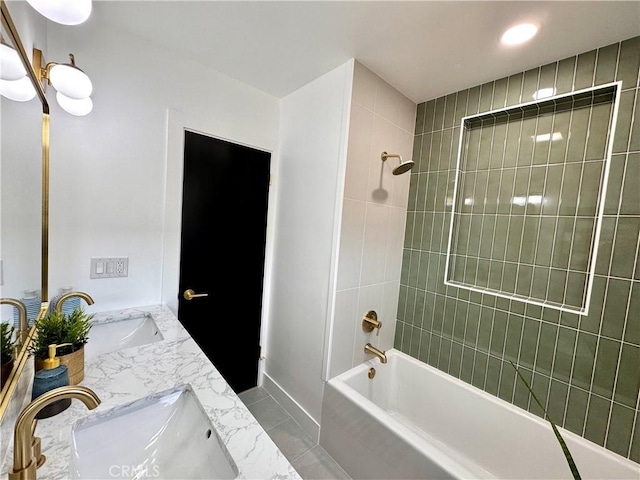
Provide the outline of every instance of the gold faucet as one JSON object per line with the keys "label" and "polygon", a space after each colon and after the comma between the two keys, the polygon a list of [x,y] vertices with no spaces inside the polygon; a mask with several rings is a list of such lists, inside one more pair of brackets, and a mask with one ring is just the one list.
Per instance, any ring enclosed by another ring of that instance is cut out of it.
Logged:
{"label": "gold faucet", "polygon": [[14,449],[13,453],[14,459],[13,467],[9,470],[9,480],[36,480],[36,470],[45,462],[45,457],[40,454],[40,439],[34,436],[36,416],[41,409],[58,400],[75,398],[80,400],[90,409],[96,408],[101,402],[98,396],[90,389],[84,386],[75,385],[59,387],[44,393],[29,403],[19,415],[14,428]]}
{"label": "gold faucet", "polygon": [[367,343],[364,348],[365,353],[370,353],[375,355],[378,356],[383,364],[387,363],[387,359],[386,354],[385,352],[378,349],[369,343]]}
{"label": "gold faucet", "polygon": [[26,307],[23,302],[19,300],[11,298],[0,298],[0,305],[5,304],[14,306],[18,310],[19,318],[19,326],[18,335],[20,339],[20,344],[24,344],[23,343],[28,333],[29,328]]}
{"label": "gold faucet", "polygon": [[74,297],[78,297],[84,300],[89,305],[93,305],[94,301],[91,296],[83,292],[68,292],[60,297],[57,301],[54,307],[56,313],[62,313],[62,306],[65,301],[70,298]]}

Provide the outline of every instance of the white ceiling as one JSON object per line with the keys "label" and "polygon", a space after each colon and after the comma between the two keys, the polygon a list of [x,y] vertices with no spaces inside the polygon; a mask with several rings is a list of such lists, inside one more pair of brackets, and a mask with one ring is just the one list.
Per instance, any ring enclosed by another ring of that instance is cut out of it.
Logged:
{"label": "white ceiling", "polygon": [[[216,70],[277,97],[283,97],[312,80],[352,58],[356,58],[417,103],[629,38],[640,35],[640,1],[371,1],[283,1],[144,1],[105,0],[96,2],[89,23],[95,22],[130,32],[189,58],[205,63]],[[537,22],[541,27],[537,37],[523,46],[507,48],[499,44],[499,36],[510,25],[525,20]]]}

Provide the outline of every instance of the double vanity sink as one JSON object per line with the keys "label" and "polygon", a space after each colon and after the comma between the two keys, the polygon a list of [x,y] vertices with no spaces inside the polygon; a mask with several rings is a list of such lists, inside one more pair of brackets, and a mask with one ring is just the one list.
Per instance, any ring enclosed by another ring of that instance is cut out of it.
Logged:
{"label": "double vanity sink", "polygon": [[[71,431],[71,448],[70,477],[74,479],[99,479],[113,477],[145,477],[185,479],[235,479],[238,474],[238,469],[190,384],[172,388],[78,420],[73,425]],[[100,355],[164,340],[159,328],[149,313],[97,322],[91,329],[91,340],[86,346],[85,358],[90,360]]]}
{"label": "double vanity sink", "polygon": [[72,445],[70,475],[72,479],[106,479],[112,477],[146,477],[184,479],[235,479],[239,473],[236,465],[190,385],[173,388],[76,421],[71,431]]}
{"label": "double vanity sink", "polygon": [[139,314],[133,314],[122,317],[112,317],[102,321],[96,322],[90,330],[89,341],[85,346],[85,357],[88,361],[101,354],[113,352],[126,348],[153,343],[164,339],[162,334],[152,315],[146,311]]}
{"label": "double vanity sink", "polygon": [[[164,305],[95,315],[85,353],[85,378],[80,384],[93,390],[102,403],[90,412],[80,401],[73,401],[71,407],[56,416],[38,421],[35,435],[41,438],[41,449],[47,460],[37,471],[37,479],[70,479],[145,478],[168,479],[301,479],[295,470],[168,308]],[[10,464],[12,456],[10,451],[4,462]]]}

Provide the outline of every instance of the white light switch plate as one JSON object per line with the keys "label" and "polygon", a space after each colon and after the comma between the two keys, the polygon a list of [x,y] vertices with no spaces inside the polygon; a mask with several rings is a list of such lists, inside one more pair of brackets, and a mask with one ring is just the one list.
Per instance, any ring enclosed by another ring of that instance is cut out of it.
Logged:
{"label": "white light switch plate", "polygon": [[90,271],[90,278],[93,279],[114,278],[119,277],[128,277],[128,257],[97,257],[95,258],[91,258]]}

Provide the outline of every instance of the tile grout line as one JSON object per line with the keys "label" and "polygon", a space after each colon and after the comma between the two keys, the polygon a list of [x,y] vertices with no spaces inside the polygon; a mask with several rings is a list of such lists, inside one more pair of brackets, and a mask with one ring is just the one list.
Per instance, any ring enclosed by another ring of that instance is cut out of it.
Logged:
{"label": "tile grout line", "polygon": [[[531,181],[535,166],[535,155],[537,146],[535,142],[532,138],[533,142],[532,149],[530,155],[530,163],[525,166],[528,175],[527,182],[527,188],[523,210],[522,230],[520,236],[516,273],[516,284],[513,293],[518,294],[518,289],[519,279],[523,277],[520,273],[523,264],[522,257],[525,235],[525,226],[527,218],[530,218],[530,214],[527,211],[529,208],[528,200],[531,194]],[[538,114],[535,118],[534,139],[537,134],[539,127],[541,114]],[[539,89],[540,83],[541,67],[538,70],[538,77],[536,85],[536,89]],[[529,297],[531,294],[531,285],[529,288]],[[547,164],[548,162],[548,154],[547,155]],[[520,141],[522,141],[522,137],[521,135]],[[550,141],[548,148],[550,149]],[[524,120],[523,121],[523,129],[524,127]]]}
{"label": "tile grout line", "polygon": [[[453,354],[453,341],[454,339],[456,322],[458,306],[459,305],[457,299],[454,303],[451,337],[451,343],[448,357],[446,361],[446,372],[449,373],[451,369],[451,361]],[[451,139],[450,150],[449,167],[451,167],[451,160],[454,156],[455,134],[454,136],[456,121],[456,113],[458,110],[459,92],[456,92],[456,99],[453,116],[453,129]],[[468,91],[465,100],[465,112],[466,112],[468,100]],[[447,234],[447,246],[449,249],[449,237]],[[456,152],[455,156],[457,165],[458,156]],[[455,172],[457,168],[453,170],[454,174],[454,183],[455,181]],[[445,299],[445,312],[446,310],[446,297]],[[450,174],[449,172],[447,179],[449,179]],[[447,206],[445,201],[445,211]],[[447,181],[447,191],[448,189],[448,180]],[[461,101],[459,105],[463,105]],[[451,172],[451,168],[447,171]],[[453,198],[452,200],[452,207],[453,205]],[[462,131],[460,133],[462,136]]]}
{"label": "tile grout line", "polygon": [[[451,175],[451,169],[447,168],[447,178],[446,187],[444,191],[445,198],[443,207],[445,211],[443,219],[443,223],[440,238],[440,249],[442,252],[443,242],[444,242],[443,237],[447,236],[447,244],[449,240],[449,235],[445,235],[447,222],[446,220],[447,200],[447,193],[449,189],[449,178]],[[453,122],[451,137],[449,141],[449,156],[446,160],[448,167],[451,167],[451,160],[454,155],[453,151],[455,123],[456,112],[458,105],[458,92],[456,92],[455,101],[453,108],[452,122]],[[451,339],[453,342],[453,333],[455,329],[455,315],[457,308],[457,304],[454,304],[453,309],[453,320],[451,323]],[[444,334],[444,319],[447,318],[447,300],[448,296],[445,295],[443,311],[442,329]],[[451,346],[454,344],[450,344],[449,349],[449,354],[446,359],[446,372],[449,372],[449,367],[451,364]],[[438,353],[438,368],[440,368],[440,359],[442,355],[442,342],[444,335],[440,340],[440,349]],[[440,148],[440,165],[442,162],[442,142]],[[445,261],[446,263],[449,259],[445,257]]]}
{"label": "tile grout line", "polygon": [[[440,135],[440,143],[438,153],[438,171],[433,206],[435,210],[438,202],[438,185],[443,175],[440,171],[440,165],[442,161],[442,139],[443,135]],[[436,214],[431,215],[431,228],[429,244],[432,248],[434,239],[434,226],[436,223]],[[442,225],[440,231],[440,243],[438,249],[438,266],[434,265],[436,268],[436,278],[438,278],[438,270],[440,263],[440,258],[442,246]],[[436,369],[440,363],[440,353],[442,349],[442,336],[440,336],[438,347],[438,357],[435,362]],[[447,101],[446,96],[442,114],[442,125],[444,128],[444,118],[446,113]],[[434,308],[432,313],[431,322],[431,329],[433,333],[433,322],[436,313]],[[429,340],[429,356],[431,356],[431,343],[433,340],[433,335]],[[431,164],[432,153],[430,149],[429,158],[429,164]],[[443,309],[443,317],[446,309],[446,303],[443,299],[444,304]],[[444,330],[444,318],[443,318],[441,330]],[[447,172],[447,185],[449,176]],[[455,104],[454,106],[454,113],[455,111]],[[433,131],[432,133],[432,140],[433,138]],[[423,233],[424,231],[424,224],[423,226]],[[444,217],[442,221],[444,222]]]}
{"label": "tile grout line", "polygon": [[[577,204],[571,237],[572,241],[570,245],[567,263],[567,273],[563,296],[563,304],[566,304],[567,291],[569,287],[569,274],[574,247],[573,239],[575,239],[579,215],[580,201],[583,186],[589,141],[591,136],[591,125],[593,118],[593,111],[596,105],[591,105],[589,109],[589,119],[587,125],[587,133],[582,157],[580,178],[577,195]],[[594,244],[596,224],[597,225],[598,212],[596,210],[595,215],[595,223],[592,227],[590,246],[592,245],[590,259],[592,261],[594,248],[598,248]],[[607,200],[601,196],[605,170],[604,161],[600,174],[598,204]],[[585,286],[583,286],[582,307],[588,299],[585,298],[588,288],[589,278],[593,276],[590,271],[586,272],[580,272],[586,274]],[[613,113],[612,109],[609,118],[609,127]],[[594,80],[597,67],[597,63],[594,69]]]}
{"label": "tile grout line", "polygon": [[[504,336],[503,343],[501,347],[502,352],[498,377],[497,392],[496,396],[499,396],[500,388],[502,383],[502,379],[504,364],[504,351],[506,344],[506,340],[508,321],[508,313],[505,320]],[[502,156],[500,172],[500,177],[498,185],[498,197],[502,187],[504,172],[504,165],[506,154],[507,141],[508,125],[505,125],[504,140],[502,147]],[[492,238],[492,255],[495,244],[495,239],[498,221],[498,204],[496,207],[496,220],[494,224],[494,228]],[[506,106],[511,77],[507,77],[507,81],[504,105]],[[493,330],[495,323],[495,316],[498,309],[494,307],[492,321],[491,340],[493,337]],[[502,284],[502,277],[504,270],[504,264],[501,270],[500,287]],[[491,351],[491,341],[490,339],[489,353],[489,357],[487,362],[489,362]],[[487,365],[487,377],[489,369]],[[489,278],[491,278],[491,273],[489,273]],[[485,386],[486,384],[486,376],[485,378]]]}
{"label": "tile grout line", "polygon": [[[549,369],[549,384],[544,402],[544,410],[549,411],[549,403],[551,396],[552,382],[551,377],[552,377],[559,331],[559,327],[557,327],[553,348],[554,355],[553,355]],[[552,146],[550,142],[545,170],[543,188],[543,199],[547,190],[549,175],[550,163],[552,152]],[[540,218],[537,231],[535,248],[533,253],[534,265],[538,256],[538,248],[541,229],[542,231],[542,218],[543,206],[541,205],[539,218]],[[538,353],[540,346],[540,337],[544,323],[540,320],[539,333],[536,345],[536,357],[534,363],[534,373],[538,364]],[[558,91],[557,90],[559,67],[559,62],[555,63],[554,83],[554,92]],[[530,296],[533,292],[535,275],[535,266],[533,270],[533,275],[530,292]],[[552,122],[552,132],[555,127],[557,113],[554,112]],[[564,425],[564,415],[560,423]],[[551,266],[549,266],[549,277],[551,274]],[[545,287],[545,302],[546,300],[547,291]],[[565,400],[565,404],[568,397],[568,391]],[[542,310],[540,315],[542,317]]]}
{"label": "tile grout line", "polygon": [[[531,195],[531,183],[535,166],[535,157],[537,146],[535,140],[533,142],[530,161],[532,162],[528,166],[527,192],[526,193],[521,234],[520,239],[516,275],[515,293],[518,294],[519,276],[522,265],[522,258],[525,235],[525,229],[526,221],[529,216],[527,212],[529,205],[528,200]],[[538,335],[536,339],[536,349],[531,369],[532,373],[530,381],[530,385],[532,389],[534,388],[535,370],[537,353],[541,329],[541,326],[538,330]],[[523,322],[522,333],[517,362],[520,367],[520,357],[524,340],[524,335],[527,317],[523,316]],[[540,114],[537,114],[535,121],[534,138],[538,133],[540,122]],[[526,410],[531,412],[531,400],[532,396],[530,392],[527,397],[527,402]],[[538,68],[538,76],[536,86],[536,92],[540,87],[540,77],[542,73],[542,68]],[[548,164],[551,142],[549,142],[546,158]],[[531,291],[533,284],[533,279],[531,279],[531,283],[529,287],[529,296],[531,296]],[[552,118],[555,119],[555,112]],[[515,397],[515,388],[514,390],[514,399]],[[534,260],[535,258],[535,250],[534,252]],[[532,278],[533,276],[533,268],[532,270]]]}
{"label": "tile grout line", "polygon": [[[505,353],[509,320],[509,313],[506,312],[504,328],[504,336],[501,348],[500,365],[496,397],[500,398],[500,392],[502,385],[505,362]],[[507,148],[507,140],[509,128],[507,123],[505,130],[501,165],[500,174],[500,178],[498,188],[498,196],[502,189],[504,174],[504,170]],[[508,76],[507,81],[504,105],[505,103],[505,108],[508,104],[509,88],[511,84],[511,80],[512,76]],[[518,99],[518,103],[522,95],[522,91],[524,80],[524,75],[522,75],[522,82],[520,88],[520,93]],[[504,273],[504,265],[500,275],[500,287],[501,289]],[[494,229],[493,244],[495,247],[495,232],[497,228],[497,217]],[[494,308],[494,315],[493,322],[495,322],[495,314],[498,308]],[[490,350],[487,365],[491,356],[491,348]],[[507,231],[504,236],[506,236],[508,232],[508,226],[509,222],[507,222]],[[496,216],[498,213],[498,207],[496,207]],[[514,183],[515,181],[515,169],[514,171]]]}
{"label": "tile grout line", "polygon": [[[553,258],[558,236],[558,227],[560,216],[561,199],[565,184],[564,179],[567,166],[567,162],[569,150],[569,138],[568,138],[565,146],[564,155],[564,160],[562,164],[562,175],[560,185],[559,201],[556,210],[552,245],[549,262],[549,276],[545,291],[545,301],[548,301],[549,294],[549,290],[551,283],[551,278],[553,267]],[[576,55],[576,60],[574,64],[574,69],[572,77],[572,91],[575,91],[575,81],[577,74],[578,59]],[[574,109],[571,109],[569,117],[568,132],[571,132],[574,118]],[[564,299],[564,292],[563,294],[563,301]]]}
{"label": "tile grout line", "polygon": [[[461,350],[459,378],[463,377],[462,376],[464,362],[466,341],[468,334],[468,327],[470,315],[469,309],[467,307],[463,337],[463,345]],[[465,164],[469,157],[470,132],[467,130],[469,132],[467,135],[467,139],[465,143],[466,147],[464,158]],[[471,222],[469,225],[469,231],[467,234],[466,249],[468,254],[468,246],[471,235]],[[474,178],[472,197],[472,200],[475,196],[475,191],[477,183]],[[466,271],[468,255],[465,255],[464,258],[464,264],[463,271]],[[480,134],[477,143],[477,156],[479,156],[479,147],[481,140]],[[472,383],[473,377],[473,362],[472,364],[471,377],[469,383]],[[469,114],[469,100],[467,97],[467,104],[466,113]],[[478,105],[477,107],[479,110],[479,106],[481,90],[479,90],[478,97]],[[462,197],[464,197],[464,189],[461,189]],[[461,210],[464,202],[464,198],[460,206]],[[463,186],[466,179],[466,175],[464,175]],[[470,210],[473,211],[473,205],[472,203]],[[477,158],[476,160],[476,168],[477,166]],[[455,211],[451,215],[455,215]],[[460,169],[460,164],[457,168]],[[464,279],[464,272],[463,274],[463,281]],[[475,358],[475,351],[474,353],[474,360]],[[461,134],[465,134],[462,131]],[[477,337],[476,339],[476,345],[477,343]]]}
{"label": "tile grout line", "polygon": [[[596,336],[596,344],[593,356],[593,365],[591,369],[589,386],[581,435],[584,437],[586,432],[589,408],[590,408],[594,377],[595,376],[596,362],[600,344],[600,334],[602,330],[603,319],[605,310],[604,305],[601,314],[598,336]],[[575,360],[577,352],[578,340],[580,331],[577,331],[570,377],[570,383],[573,384],[573,377],[575,365]],[[611,263],[613,256],[613,246],[615,243],[615,236],[616,232],[614,229],[614,235],[612,241],[612,250],[609,258],[608,267],[608,273],[610,273]],[[592,76],[592,86],[594,82],[597,66],[597,59],[599,50],[596,50],[596,58],[594,61],[594,70]],[[609,281],[605,288],[604,298],[607,298]],[[586,154],[586,144],[588,137],[585,141],[585,156]],[[565,410],[568,408],[568,401]],[[590,114],[589,122],[591,119],[591,112]],[[576,59],[576,68],[578,63]]]}
{"label": "tile grout line", "polygon": [[[567,396],[564,407],[563,414],[563,418],[566,422],[571,391],[573,374],[577,350],[579,332],[576,328],[576,332],[572,347],[572,355],[570,369],[569,367]],[[551,251],[550,268],[553,264],[553,255],[557,238],[558,222],[560,210],[560,203],[557,209],[558,218],[557,216],[554,229],[554,238]],[[568,141],[565,148],[562,178],[560,189],[561,193],[564,188],[564,177],[569,149],[569,143]],[[572,90],[575,90],[575,83],[577,75],[578,61],[578,56],[576,56],[574,67],[572,86]],[[573,124],[574,116],[574,112],[571,110],[568,129],[570,133]],[[549,294],[551,271],[547,285],[547,289],[545,299]],[[559,329],[558,336],[559,337],[560,328],[562,325],[560,316],[558,320]],[[586,421],[588,404],[585,408],[585,423]],[[584,431],[584,422],[580,434],[583,435]]]}
{"label": "tile grout line", "polygon": [[[520,148],[522,144],[522,135],[524,123],[524,118],[520,122],[520,129],[517,142],[516,165],[517,166],[520,153]],[[524,332],[524,317],[523,319],[519,342],[518,351],[516,357],[516,366],[519,366],[519,360],[521,351],[522,339]],[[516,387],[518,383],[517,369],[514,377],[514,381],[509,402],[514,404]],[[522,96],[524,91],[525,77],[523,73],[523,76],[520,94],[520,101],[522,101]],[[508,235],[511,225],[511,217],[509,217],[506,236],[508,244]],[[511,192],[515,191],[516,180],[516,176],[514,171],[514,175]],[[512,299],[509,302],[509,312],[508,324],[510,324],[511,310]],[[500,290],[503,290],[504,278],[504,269],[503,271]],[[510,215],[513,212],[513,202],[509,208]],[[506,248],[505,246],[504,258],[506,261]],[[538,78],[539,76],[539,69],[538,71]]]}
{"label": "tile grout line", "polygon": [[[486,200],[488,193],[488,188],[490,175],[488,171],[487,172],[484,188],[485,199],[483,202],[483,206],[481,216],[482,221],[481,222],[478,244],[478,258],[480,257],[482,234],[485,228],[486,216]],[[478,351],[478,345],[480,337],[480,328],[482,320],[482,306],[480,309],[476,334],[476,343],[474,348],[471,378],[472,386],[476,368],[476,362]],[[491,139],[489,149],[489,155],[488,164],[491,165],[491,154],[495,137],[495,123],[494,121],[491,132]],[[477,285],[478,281],[478,274],[481,262],[477,261],[474,281],[474,285]],[[493,105],[495,92],[495,82],[492,82],[492,87],[490,109]],[[482,383],[482,388],[484,389],[486,378],[488,363],[488,356],[487,358],[487,364],[485,367],[485,374]],[[480,149],[478,152],[478,161],[480,161]],[[480,140],[480,145],[482,145],[482,134]],[[493,328],[493,316],[492,319],[492,323],[491,328]],[[478,179],[476,175],[476,183]]]}
{"label": "tile grout line", "polygon": [[[614,404],[620,364],[622,358],[623,346],[622,340],[624,339],[632,293],[633,284],[631,282],[630,286],[622,332],[621,331],[620,348],[616,364],[616,371],[614,375],[614,382],[612,386],[611,401],[607,418],[603,446],[607,446]],[[622,204],[628,157],[628,151],[632,135],[630,132],[626,147],[627,155],[626,153],[624,160],[623,174],[621,181],[620,191],[616,213],[619,217],[619,215]],[[620,53],[622,49],[621,43],[618,43],[615,72],[614,73],[614,79],[617,78],[617,74],[619,66]],[[613,110],[611,111],[608,128],[610,141],[613,143],[615,139],[611,134],[611,125],[613,114]],[[610,268],[609,273],[611,273],[611,264],[613,261],[613,255],[615,247],[615,242],[612,242],[612,253],[610,259]],[[629,443],[629,451],[633,442],[633,437],[631,435]],[[637,259],[638,245],[636,248],[636,257],[634,260],[634,267]],[[633,108],[632,111],[631,125],[633,125]],[[594,360],[594,368],[593,375],[595,375],[595,357]],[[634,421],[637,414],[637,410],[634,414]],[[606,197],[601,200],[606,203]],[[632,435],[634,426],[632,425],[631,433]],[[634,268],[632,269],[631,276],[633,276]],[[618,222],[616,220],[616,231]],[[639,238],[639,246],[640,244],[640,236]],[[603,312],[605,308],[603,304]]]}

